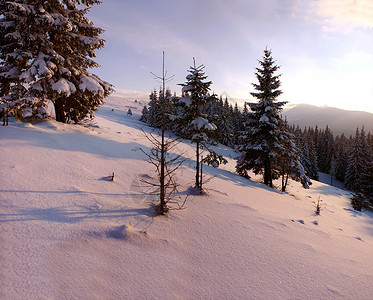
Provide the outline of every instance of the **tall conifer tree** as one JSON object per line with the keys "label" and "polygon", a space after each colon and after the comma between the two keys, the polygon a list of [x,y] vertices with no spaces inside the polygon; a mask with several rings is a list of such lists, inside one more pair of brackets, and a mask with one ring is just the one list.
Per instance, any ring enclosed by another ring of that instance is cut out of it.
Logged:
{"label": "tall conifer tree", "polygon": [[280,114],[283,106],[287,102],[277,102],[277,99],[283,92],[279,89],[281,84],[279,79],[280,75],[274,75],[279,68],[274,61],[270,50],[266,49],[264,51],[263,61],[259,61],[260,68],[256,68],[257,72],[255,74],[259,84],[252,84],[257,92],[250,93],[252,96],[258,99],[258,103],[248,103],[252,112],[247,112],[248,118],[244,143],[239,148],[241,154],[236,167],[238,173],[244,176],[248,176],[247,171],[251,169],[256,174],[262,173],[264,176],[264,184],[273,187],[272,180],[279,177],[278,169],[273,168],[273,164],[282,149],[280,138],[281,130],[280,124],[282,122]]}
{"label": "tall conifer tree", "polygon": [[32,114],[36,116],[47,100],[54,103],[57,120],[63,122],[73,121],[77,122],[92,114],[103,101],[112,91],[112,86],[88,70],[99,66],[93,59],[96,55],[95,51],[103,47],[105,41],[99,37],[103,30],[94,26],[92,22],[85,16],[90,6],[101,3],[97,0],[52,0],[48,1],[22,0],[7,1],[1,0],[0,5],[0,96],[5,101],[21,110],[24,106],[31,108]]}

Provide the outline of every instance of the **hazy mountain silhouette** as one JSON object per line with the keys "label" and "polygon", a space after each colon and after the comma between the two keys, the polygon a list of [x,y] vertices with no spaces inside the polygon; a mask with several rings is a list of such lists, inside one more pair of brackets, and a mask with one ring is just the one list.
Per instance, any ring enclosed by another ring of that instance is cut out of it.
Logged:
{"label": "hazy mountain silhouette", "polygon": [[360,111],[351,111],[330,107],[321,107],[305,104],[300,104],[284,112],[284,116],[286,116],[290,125],[299,125],[302,130],[306,127],[314,127],[317,125],[319,129],[324,129],[327,124],[335,136],[339,135],[343,132],[346,136],[355,135],[356,128],[359,127],[359,131],[363,125],[367,134],[370,131],[373,135],[373,114],[371,113]]}

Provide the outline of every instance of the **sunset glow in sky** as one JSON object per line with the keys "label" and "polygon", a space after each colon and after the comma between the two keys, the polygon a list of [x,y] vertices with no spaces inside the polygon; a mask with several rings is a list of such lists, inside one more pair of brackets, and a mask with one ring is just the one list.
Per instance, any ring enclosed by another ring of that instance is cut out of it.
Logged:
{"label": "sunset glow in sky", "polygon": [[98,51],[96,60],[102,67],[93,71],[104,79],[113,84],[117,90],[137,91],[149,94],[152,89],[160,87],[149,72],[161,73],[162,50],[166,52],[166,67],[170,75],[175,75],[168,88],[180,95],[181,87],[176,84],[185,82],[185,75],[195,56],[197,64],[204,64],[207,77],[213,82],[212,89],[217,94],[225,93],[231,97],[246,100],[252,100],[250,94],[253,90],[251,83],[256,82],[254,72],[266,46],[272,50],[273,56],[280,68],[283,94],[280,100],[285,100],[292,104],[306,103],[321,106],[326,105],[352,110],[361,110],[373,112],[373,0],[190,0],[186,1],[172,0],[151,1],[147,0],[103,0],[101,5],[92,7],[88,15],[95,25],[104,29],[105,48]]}

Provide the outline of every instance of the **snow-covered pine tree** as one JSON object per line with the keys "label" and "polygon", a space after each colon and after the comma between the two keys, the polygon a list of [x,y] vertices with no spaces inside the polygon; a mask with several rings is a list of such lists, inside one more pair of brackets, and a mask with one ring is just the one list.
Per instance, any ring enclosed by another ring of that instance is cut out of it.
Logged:
{"label": "snow-covered pine tree", "polygon": [[161,126],[162,122],[161,123],[162,117],[162,110],[156,90],[153,90],[149,96],[150,102],[149,100],[149,104],[147,122],[150,126],[158,128]]}
{"label": "snow-covered pine tree", "polygon": [[244,129],[243,125],[242,114],[238,107],[238,105],[236,102],[233,109],[232,119],[233,131],[234,132],[233,141],[234,145],[240,144],[239,143],[241,133]]}
{"label": "snow-covered pine tree", "polygon": [[234,128],[232,123],[233,111],[229,105],[228,99],[226,98],[223,105],[221,109],[221,114],[217,116],[217,128],[216,132],[217,136],[219,142],[229,147],[233,147],[234,143]]}
{"label": "snow-covered pine tree", "polygon": [[257,72],[255,74],[259,82],[258,84],[253,84],[256,91],[250,94],[260,101],[257,103],[248,103],[252,112],[247,113],[249,118],[246,130],[245,139],[243,144],[238,147],[241,153],[235,169],[241,176],[247,176],[247,170],[253,170],[255,174],[264,174],[264,184],[273,187],[272,180],[279,177],[278,169],[273,168],[273,162],[281,152],[282,147],[280,139],[281,129],[281,115],[282,107],[287,102],[277,102],[277,97],[281,95],[279,75],[274,75],[279,68],[274,61],[270,50],[266,49],[264,51],[263,61],[259,61],[261,68],[256,68]]}
{"label": "snow-covered pine tree", "polygon": [[366,193],[371,207],[373,207],[373,138],[370,132],[369,132],[367,136],[367,140],[369,156],[370,158],[368,163],[366,176],[365,181],[364,188],[366,189]]}
{"label": "snow-covered pine tree", "polygon": [[244,106],[242,111],[243,112],[239,111],[239,119],[237,123],[236,122],[237,129],[235,130],[236,138],[236,142],[237,150],[240,144],[241,146],[246,138],[247,131],[246,130],[246,127],[247,129],[249,119],[248,112],[249,111],[247,103],[245,101]]}
{"label": "snow-covered pine tree", "polygon": [[357,129],[354,140],[348,156],[346,173],[345,175],[345,179],[344,183],[347,188],[354,191],[360,191],[362,184],[363,175],[365,171],[365,167],[366,163],[364,156],[363,144],[361,138],[358,127]]}
{"label": "snow-covered pine tree", "polygon": [[309,129],[307,133],[306,129],[302,135],[302,137],[300,143],[301,143],[300,148],[301,152],[300,156],[301,162],[306,172],[307,176],[311,178],[311,179],[318,180],[319,178],[318,174],[317,161],[317,156],[313,138],[311,134]]}
{"label": "snow-covered pine tree", "polygon": [[7,1],[1,0],[0,8],[0,98],[21,110],[28,107],[23,116],[43,116],[47,101],[53,101],[57,121],[66,122],[72,121],[77,122],[89,116],[103,103],[103,99],[112,92],[112,86],[87,70],[99,66],[93,59],[96,55],[95,50],[103,48],[105,41],[99,37],[103,30],[94,26],[92,22],[85,16],[90,6],[101,3],[97,0],[52,0],[48,1],[28,0],[21,0]]}
{"label": "snow-covered pine tree", "polygon": [[148,121],[148,116],[149,112],[147,106],[148,105],[144,105],[142,110],[142,114],[140,118],[140,122],[141,121],[145,123],[149,122]]}
{"label": "snow-covered pine tree", "polygon": [[279,140],[282,146],[281,151],[275,158],[273,163],[275,168],[279,170],[279,173],[282,179],[282,191],[285,191],[287,186],[289,177],[294,180],[300,182],[304,188],[308,188],[312,184],[303,166],[300,161],[300,157],[299,150],[295,144],[295,135],[291,133],[286,121],[281,120],[280,126],[281,128],[281,133],[279,136]]}
{"label": "snow-covered pine tree", "polygon": [[181,84],[182,88],[182,96],[177,100],[185,105],[185,114],[179,121],[179,125],[184,128],[183,135],[190,138],[193,143],[196,143],[196,165],[195,188],[201,192],[202,192],[202,179],[200,175],[201,153],[201,147],[202,147],[210,152],[203,160],[205,162],[214,166],[216,166],[225,161],[223,157],[210,150],[209,151],[208,143],[211,137],[211,133],[216,129],[216,125],[212,123],[207,115],[202,113],[202,108],[210,102],[212,101],[216,101],[216,95],[210,95],[210,87],[212,83],[211,81],[206,81],[207,77],[204,71],[205,65],[196,66],[195,61],[188,71],[189,73],[186,77],[186,82]]}
{"label": "snow-covered pine tree", "polygon": [[165,126],[166,130],[168,130],[172,128],[172,121],[174,108],[173,107],[173,102],[171,101],[172,97],[171,91],[169,89],[165,89],[165,91],[164,93],[161,89],[159,95],[159,102],[162,103],[163,103],[163,97],[165,97],[164,101],[165,109]]}
{"label": "snow-covered pine tree", "polygon": [[241,121],[242,115],[242,114],[238,106],[237,101],[234,105],[232,118],[232,122],[234,127],[235,132],[240,130],[242,125]]}
{"label": "snow-covered pine tree", "polygon": [[329,174],[331,169],[331,163],[333,158],[334,152],[334,138],[332,133],[329,127],[327,125],[325,129],[320,132],[319,133],[318,138],[317,149],[318,169],[322,172]]}
{"label": "snow-covered pine tree", "polygon": [[335,147],[335,151],[334,155],[335,159],[335,169],[334,167],[335,175],[336,179],[342,182],[344,182],[345,172],[346,174],[347,161],[348,151],[347,147],[348,145],[347,140],[343,133],[342,134],[342,135],[336,137],[334,143]]}
{"label": "snow-covered pine tree", "polygon": [[367,142],[369,149],[370,154],[373,156],[373,136],[369,131],[367,137]]}
{"label": "snow-covered pine tree", "polygon": [[362,154],[364,162],[364,167],[362,175],[361,190],[364,195],[368,203],[370,201],[372,205],[373,203],[373,157],[370,150],[370,146],[363,127],[361,131],[360,136],[362,147]]}
{"label": "snow-covered pine tree", "polygon": [[348,163],[345,178],[345,186],[357,193],[355,195],[351,200],[354,209],[359,210],[364,207],[373,206],[373,159],[371,155],[368,142],[365,133],[364,126],[359,134],[358,127],[355,135],[348,159]]}
{"label": "snow-covered pine tree", "polygon": [[149,102],[149,107],[145,111],[143,110],[143,114],[140,120],[145,120],[144,112],[147,114],[146,115],[146,123],[153,127],[157,128],[161,128],[163,124],[162,117],[162,111],[163,95],[165,95],[165,103],[166,111],[165,109],[166,125],[166,129],[169,129],[171,126],[171,122],[170,117],[173,113],[173,104],[170,100],[171,98],[171,90],[166,89],[164,93],[161,88],[158,94],[154,89],[149,96],[150,101]]}

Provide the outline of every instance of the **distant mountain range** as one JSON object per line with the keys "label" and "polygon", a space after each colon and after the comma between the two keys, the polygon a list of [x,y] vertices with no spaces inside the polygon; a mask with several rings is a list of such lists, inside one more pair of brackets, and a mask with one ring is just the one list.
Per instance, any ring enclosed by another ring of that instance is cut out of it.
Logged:
{"label": "distant mountain range", "polygon": [[306,127],[314,127],[317,125],[319,129],[325,129],[327,124],[335,136],[343,133],[348,137],[355,134],[357,126],[360,131],[363,124],[367,135],[369,131],[373,134],[373,114],[371,113],[360,111],[351,111],[330,107],[321,107],[305,104],[300,104],[284,112],[283,115],[286,116],[290,125],[299,125],[302,130]]}

